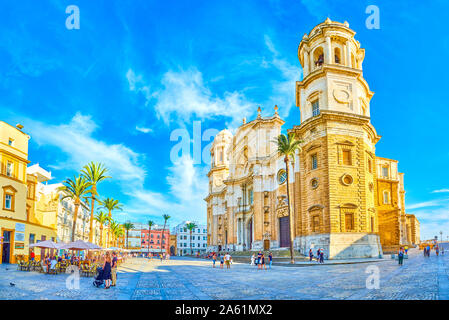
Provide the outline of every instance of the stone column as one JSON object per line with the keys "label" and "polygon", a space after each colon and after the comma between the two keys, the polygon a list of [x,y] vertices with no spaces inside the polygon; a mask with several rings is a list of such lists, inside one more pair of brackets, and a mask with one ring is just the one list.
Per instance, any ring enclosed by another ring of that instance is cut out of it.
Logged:
{"label": "stone column", "polygon": [[303,78],[305,78],[309,73],[309,54],[305,49],[304,54],[304,66],[303,70],[304,70]]}
{"label": "stone column", "polygon": [[332,61],[332,53],[331,44],[331,40],[329,36],[326,36],[325,39],[326,45],[325,43],[324,54],[324,61],[326,64],[330,64]]}
{"label": "stone column", "polygon": [[350,67],[355,67],[353,66],[352,66],[351,55],[351,49],[350,42],[351,41],[347,40],[345,45],[346,57],[346,66]]}

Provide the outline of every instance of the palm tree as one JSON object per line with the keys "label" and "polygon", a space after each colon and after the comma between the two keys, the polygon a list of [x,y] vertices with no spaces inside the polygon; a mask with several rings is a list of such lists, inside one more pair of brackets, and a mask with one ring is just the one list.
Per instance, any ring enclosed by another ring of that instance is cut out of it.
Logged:
{"label": "palm tree", "polygon": [[162,246],[160,247],[164,247],[164,234],[167,221],[171,218],[171,216],[167,214],[163,214],[164,222],[164,226],[162,232]]}
{"label": "palm tree", "polygon": [[155,223],[151,220],[149,220],[148,223],[149,229],[149,233],[148,248],[148,257],[149,255],[150,250],[151,234],[151,229],[154,224]]}
{"label": "palm tree", "polygon": [[63,199],[69,198],[73,200],[75,207],[73,221],[71,242],[75,241],[75,237],[76,225],[79,207],[81,203],[81,199],[89,193],[89,188],[91,185],[89,181],[83,176],[78,176],[77,178],[75,175],[73,179],[68,179],[64,181],[62,186],[57,189],[65,194],[62,198]]}
{"label": "palm tree", "polygon": [[126,245],[127,249],[129,248],[129,244],[128,239],[129,230],[133,229],[134,227],[134,225],[130,222],[129,221],[125,223],[124,222],[123,227],[126,231]]}
{"label": "palm tree", "polygon": [[192,233],[195,228],[197,228],[197,225],[193,222],[191,222],[186,224],[186,228],[189,230],[190,234],[190,243],[191,255],[193,255],[192,242]]}
{"label": "palm tree", "polygon": [[303,141],[297,140],[294,132],[289,132],[287,136],[282,134],[277,137],[275,141],[277,144],[278,149],[278,153],[280,156],[284,156],[284,160],[286,167],[286,176],[287,198],[287,202],[289,218],[290,238],[290,247],[291,263],[294,264],[293,240],[294,236],[293,223],[293,219],[290,208],[289,178],[289,167],[290,157],[293,157],[296,151],[301,149],[299,145]]}
{"label": "palm tree", "polygon": [[108,169],[104,167],[102,163],[97,163],[91,162],[85,165],[81,171],[81,173],[91,184],[90,194],[91,202],[90,228],[89,237],[89,242],[93,242],[93,229],[94,211],[94,207],[96,199],[97,194],[97,184],[106,179],[111,177],[105,175]]}
{"label": "palm tree", "polygon": [[100,223],[100,246],[104,245],[103,244],[103,230],[104,226],[108,221],[108,217],[104,212],[100,211],[94,218],[96,221]]}
{"label": "palm tree", "polygon": [[[109,219],[112,219],[112,211],[115,210],[122,210],[122,206],[119,202],[119,200],[116,200],[112,198],[107,198],[101,201],[100,200],[101,207],[99,208],[108,210],[108,215]],[[109,246],[109,232],[108,230],[107,237],[107,246]]]}
{"label": "palm tree", "polygon": [[117,239],[118,239],[124,236],[125,232],[123,229],[123,227],[121,224],[115,223],[115,225],[111,227],[112,234],[115,236],[115,239],[113,243],[116,248],[117,246]]}
{"label": "palm tree", "polygon": [[120,226],[120,224],[111,218],[107,218],[108,222],[109,229],[110,229],[112,234],[111,241],[114,246],[115,244],[117,228],[121,227]]}

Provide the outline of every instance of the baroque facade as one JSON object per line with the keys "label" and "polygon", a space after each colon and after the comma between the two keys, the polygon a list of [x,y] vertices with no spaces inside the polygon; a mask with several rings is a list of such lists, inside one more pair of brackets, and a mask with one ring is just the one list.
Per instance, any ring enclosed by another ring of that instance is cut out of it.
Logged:
{"label": "baroque facade", "polygon": [[349,28],[348,22],[338,23],[328,19],[303,37],[298,48],[298,57],[303,69],[303,80],[296,82],[296,103],[300,110],[300,124],[290,129],[301,142],[301,148],[294,157],[289,172],[292,221],[288,215],[286,199],[286,177],[285,164],[278,154],[274,138],[280,134],[283,123],[275,107],[273,117],[262,118],[260,107],[256,119],[247,123],[245,119],[234,135],[228,130],[221,131],[215,138],[211,148],[211,168],[209,172],[209,193],[205,200],[207,204],[208,240],[209,249],[251,250],[284,248],[289,246],[291,236],[294,240],[294,247],[304,253],[311,248],[320,247],[324,249],[328,258],[377,257],[382,253],[382,248],[395,249],[400,245],[419,243],[419,222],[405,213],[405,196],[403,176],[397,169],[397,161],[378,157],[375,153],[375,146],[380,138],[370,120],[370,100],[373,94],[363,76],[362,67],[365,52],[354,38],[355,32]]}

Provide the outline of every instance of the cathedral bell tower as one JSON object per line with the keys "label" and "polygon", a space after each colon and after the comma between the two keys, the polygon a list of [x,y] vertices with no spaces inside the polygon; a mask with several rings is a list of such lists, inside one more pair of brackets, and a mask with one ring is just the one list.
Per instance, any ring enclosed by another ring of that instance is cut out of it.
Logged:
{"label": "cathedral bell tower", "polygon": [[373,94],[363,76],[362,68],[365,52],[354,38],[355,32],[349,28],[349,24],[334,22],[329,19],[314,27],[310,33],[303,36],[298,48],[298,57],[303,69],[303,80],[296,83],[296,103],[301,112],[300,125],[291,129],[303,143],[300,158],[299,171],[295,173],[296,191],[294,205],[296,237],[294,245],[306,253],[311,248],[322,247],[329,258],[340,259],[356,257],[377,257],[382,253],[378,233],[378,221],[375,205],[375,145],[380,139],[370,121],[370,100]]}

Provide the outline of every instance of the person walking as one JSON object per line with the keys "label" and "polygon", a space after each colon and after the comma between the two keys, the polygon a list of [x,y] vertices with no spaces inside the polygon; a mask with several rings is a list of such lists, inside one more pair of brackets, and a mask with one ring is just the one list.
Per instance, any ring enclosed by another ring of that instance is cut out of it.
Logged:
{"label": "person walking", "polygon": [[320,255],[319,259],[321,264],[324,264],[324,249],[320,249]]}
{"label": "person walking", "polygon": [[320,255],[320,247],[317,251],[317,258],[316,258],[318,263],[319,263]]}
{"label": "person walking", "polygon": [[406,246],[404,247],[405,253],[406,256],[408,253],[408,246]]}
{"label": "person walking", "polygon": [[265,261],[265,257],[263,253],[262,252],[261,261],[261,269],[263,269],[267,270],[266,268]]}
{"label": "person walking", "polygon": [[103,280],[105,280],[105,289],[109,289],[110,288],[111,280],[111,258],[109,252],[106,253],[105,261],[103,267]]}
{"label": "person walking", "polygon": [[220,259],[220,269],[223,269],[224,263],[224,256],[222,255]]}
{"label": "person walking", "polygon": [[437,256],[439,256],[439,248],[438,244],[435,248],[436,257]]}
{"label": "person walking", "polygon": [[230,269],[231,260],[231,256],[230,255],[228,251],[224,257],[225,262],[226,266],[226,269]]}
{"label": "person walking", "polygon": [[33,261],[35,260],[35,255],[34,250],[31,250],[30,256],[30,260]]}
{"label": "person walking", "polygon": [[116,286],[117,272],[117,264],[118,260],[117,258],[117,254],[115,251],[112,253],[113,259],[112,257],[111,275],[111,279],[112,281],[111,286]]}
{"label": "person walking", "polygon": [[403,265],[404,251],[403,247],[401,247],[398,252],[398,261],[400,266],[402,266]]}
{"label": "person walking", "polygon": [[309,250],[309,262],[311,262],[313,258],[313,252],[311,248]]}
{"label": "person walking", "polygon": [[258,269],[261,269],[262,265],[261,264],[262,253],[260,250],[258,253],[257,259],[257,263]]}
{"label": "person walking", "polygon": [[250,265],[253,266],[255,265],[255,254],[252,254],[251,258],[251,262]]}
{"label": "person walking", "polygon": [[427,252],[427,257],[430,257],[430,247],[428,244],[426,248]]}
{"label": "person walking", "polygon": [[212,257],[213,263],[213,268],[215,268],[216,261],[217,257],[216,258],[215,252]]}
{"label": "person walking", "polygon": [[269,252],[269,257],[268,255],[269,263],[269,268],[270,270],[272,265],[272,261],[273,255],[272,257],[272,252]]}

